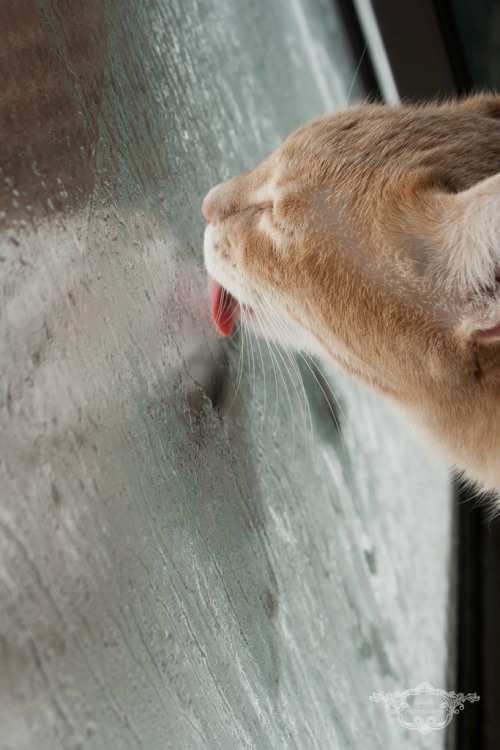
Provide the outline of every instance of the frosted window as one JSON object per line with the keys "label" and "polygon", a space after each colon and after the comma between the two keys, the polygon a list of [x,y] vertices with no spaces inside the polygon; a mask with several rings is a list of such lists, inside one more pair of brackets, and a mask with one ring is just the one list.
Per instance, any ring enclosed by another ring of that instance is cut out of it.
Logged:
{"label": "frosted window", "polygon": [[[257,163],[291,130],[312,116],[362,95],[334,5],[326,0],[254,0],[250,2],[147,0],[64,2],[18,0],[0,7],[1,134],[0,145],[1,404],[0,409],[0,745],[7,750],[254,748],[427,748],[429,739],[401,727],[370,694],[409,688],[424,680],[446,688],[450,504],[447,474],[433,463],[378,400],[340,374],[324,370],[337,399],[338,430],[315,378],[299,357],[306,392],[283,371],[289,395],[266,350],[255,342],[244,349],[239,377],[241,340],[219,341],[210,321],[202,256],[201,198],[213,184]],[[432,734],[432,747],[444,747],[444,733]]]}

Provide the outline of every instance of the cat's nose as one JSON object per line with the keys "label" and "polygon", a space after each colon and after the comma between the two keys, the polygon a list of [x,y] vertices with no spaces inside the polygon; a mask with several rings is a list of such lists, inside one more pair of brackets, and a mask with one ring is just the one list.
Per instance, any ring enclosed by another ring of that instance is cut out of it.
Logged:
{"label": "cat's nose", "polygon": [[201,211],[203,215],[207,222],[212,222],[216,218],[215,213],[215,193],[219,186],[213,187],[206,196],[202,204]]}
{"label": "cat's nose", "polygon": [[208,193],[203,202],[201,210],[204,217],[209,222],[215,223],[224,219],[240,210],[241,205],[244,201],[241,196],[246,194],[243,189],[246,184],[246,173],[215,185]]}

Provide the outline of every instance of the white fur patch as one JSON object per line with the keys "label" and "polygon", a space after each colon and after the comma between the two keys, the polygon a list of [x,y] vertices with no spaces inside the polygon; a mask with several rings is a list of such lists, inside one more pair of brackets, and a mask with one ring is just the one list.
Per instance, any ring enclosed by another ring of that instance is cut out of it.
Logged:
{"label": "white fur patch", "polygon": [[461,296],[493,289],[495,285],[495,274],[500,270],[500,175],[496,175],[481,182],[472,188],[456,195],[444,197],[442,203],[442,214],[438,221],[436,236],[438,243],[438,253],[436,257],[436,271],[439,275],[445,289],[449,292],[457,291]]}

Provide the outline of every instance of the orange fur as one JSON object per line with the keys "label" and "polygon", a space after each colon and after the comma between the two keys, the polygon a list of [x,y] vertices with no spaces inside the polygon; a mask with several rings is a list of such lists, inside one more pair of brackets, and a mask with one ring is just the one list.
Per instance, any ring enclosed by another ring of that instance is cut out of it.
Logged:
{"label": "orange fur", "polygon": [[439,105],[389,107],[364,104],[315,120],[296,131],[258,167],[212,189],[202,207],[210,222],[205,236],[205,259],[208,272],[241,303],[253,310],[254,329],[274,329],[274,336],[327,355],[349,372],[402,404],[415,421],[424,425],[454,465],[485,489],[500,489],[500,98],[480,96]]}

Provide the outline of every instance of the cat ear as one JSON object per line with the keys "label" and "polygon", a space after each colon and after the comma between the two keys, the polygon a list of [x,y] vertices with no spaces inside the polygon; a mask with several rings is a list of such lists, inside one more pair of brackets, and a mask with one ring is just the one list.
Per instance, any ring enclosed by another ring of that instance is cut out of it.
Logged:
{"label": "cat ear", "polygon": [[430,243],[432,253],[428,259],[430,272],[443,292],[457,297],[464,302],[466,311],[461,326],[463,330],[481,337],[500,339],[500,173],[481,181],[469,189],[456,193],[436,192],[422,199],[420,218],[420,226]]}

